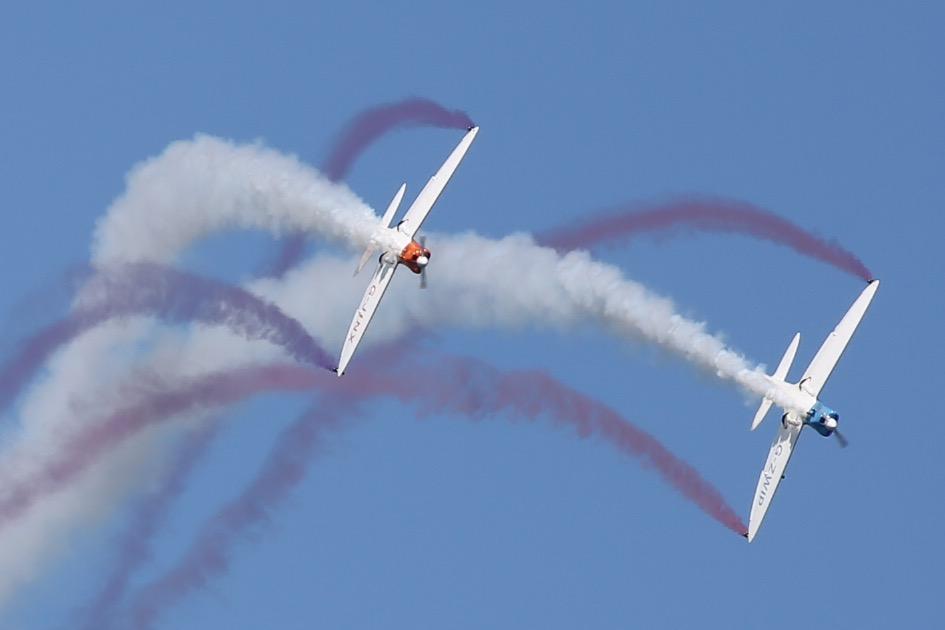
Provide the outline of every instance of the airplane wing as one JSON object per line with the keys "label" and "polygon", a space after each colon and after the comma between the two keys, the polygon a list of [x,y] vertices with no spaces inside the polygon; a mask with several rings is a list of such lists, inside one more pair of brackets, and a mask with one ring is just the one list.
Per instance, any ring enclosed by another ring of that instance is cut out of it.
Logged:
{"label": "airplane wing", "polygon": [[361,340],[365,331],[373,317],[380,302],[392,278],[397,267],[396,263],[389,263],[382,260],[374,274],[368,286],[352,321],[345,339],[337,370],[339,376],[343,375]]}
{"label": "airplane wing", "polygon": [[870,304],[879,285],[879,280],[872,280],[853,304],[837,326],[829,335],[817,353],[800,381],[802,388],[816,398],[826,383],[858,326]]}
{"label": "airplane wing", "polygon": [[748,542],[752,541],[761,525],[777,489],[783,477],[784,472],[793,453],[796,442],[803,428],[802,424],[781,423],[776,437],[770,449],[769,454],[759,479],[751,509],[747,536]]}
{"label": "airplane wing", "polygon": [[397,228],[412,239],[416,234],[435,203],[438,199],[468,150],[479,131],[479,127],[472,127],[452,152],[434,176],[430,179],[409,208]]}

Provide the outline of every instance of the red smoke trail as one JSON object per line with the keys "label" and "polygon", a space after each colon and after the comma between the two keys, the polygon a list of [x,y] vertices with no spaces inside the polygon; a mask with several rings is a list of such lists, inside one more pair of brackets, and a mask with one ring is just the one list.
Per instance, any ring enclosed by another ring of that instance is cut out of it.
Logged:
{"label": "red smoke trail", "polygon": [[11,403],[43,362],[57,349],[80,334],[108,320],[135,315],[151,315],[171,323],[199,322],[224,325],[246,339],[266,340],[281,347],[298,360],[328,369],[334,366],[333,361],[298,321],[282,312],[276,305],[261,299],[244,289],[168,267],[147,263],[137,263],[114,267],[93,276],[85,286],[92,286],[95,299],[63,319],[47,326],[24,341],[18,353],[0,368],[0,413]]}
{"label": "red smoke trail", "polygon": [[[153,315],[171,323],[200,322],[221,324],[247,339],[264,339],[282,347],[298,360],[325,367],[331,366],[330,359],[299,322],[283,313],[276,305],[264,301],[244,289],[150,262],[114,266],[93,276],[88,270],[77,273],[91,298],[83,301],[81,308],[67,317],[42,329],[24,342],[18,354],[0,369],[0,411],[12,401],[44,361],[57,349],[80,334],[108,320],[133,315]],[[88,609],[88,628],[100,628],[124,593],[132,573],[147,558],[149,541],[158,518],[183,488],[186,472],[213,437],[202,433],[186,446],[166,486],[145,501],[119,554],[119,562],[104,589]],[[0,502],[15,515],[31,503],[31,498],[19,507],[14,492]],[[73,463],[73,470],[64,469],[55,474],[68,478],[84,469],[89,462],[87,458]],[[34,492],[42,494],[56,487],[55,483],[33,478]],[[110,440],[123,440],[121,433],[112,433],[102,438],[94,448],[106,448]],[[153,413],[146,403],[125,411],[132,415]],[[0,528],[5,518],[0,513]]]}
{"label": "red smoke trail", "polygon": [[[346,177],[357,158],[374,142],[384,135],[398,128],[425,126],[458,129],[467,129],[475,124],[467,114],[460,110],[449,110],[429,99],[415,97],[398,102],[379,105],[361,112],[351,120],[339,136],[324,163],[322,170],[331,181],[340,181]],[[268,275],[279,277],[297,264],[303,257],[306,239],[304,234],[293,234],[286,238],[280,253]]]}
{"label": "red smoke trail", "polygon": [[85,623],[80,627],[86,630],[102,630],[112,624],[115,609],[126,594],[130,581],[141,566],[151,559],[153,539],[161,528],[172,503],[184,491],[186,481],[195,466],[199,463],[216,434],[218,425],[215,421],[184,438],[184,444],[171,463],[171,473],[163,481],[158,489],[145,498],[135,511],[124,537],[117,545],[117,562],[99,593],[88,607],[80,614],[85,617]]}
{"label": "red smoke trail", "polygon": [[836,243],[827,241],[772,213],[747,203],[735,201],[699,199],[684,199],[670,204],[648,208],[630,208],[619,210],[616,214],[600,217],[569,227],[556,228],[537,237],[538,243],[563,251],[594,246],[609,241],[631,237],[639,233],[686,228],[702,231],[731,232],[746,234],[787,246],[802,254],[819,260],[867,281],[873,278],[872,272],[855,255]]}
{"label": "red smoke trail", "polygon": [[469,115],[460,110],[449,110],[434,101],[425,98],[413,97],[398,102],[379,105],[364,111],[357,115],[346,127],[337,140],[324,164],[323,170],[327,177],[333,181],[339,181],[346,176],[354,162],[370,145],[382,136],[397,128],[423,126],[457,129],[467,129],[475,125]]}
{"label": "red smoke trail", "polygon": [[[580,437],[598,436],[627,454],[641,459],[648,467],[652,466],[663,479],[710,516],[736,533],[743,534],[747,528],[714,487],[703,479],[695,469],[675,456],[651,435],[632,424],[611,408],[571,388],[545,372],[536,370],[502,373],[496,368],[474,359],[443,357],[436,361],[436,369],[423,371],[427,379],[403,379],[402,374],[379,370],[354,378],[344,384],[352,393],[363,392],[390,396],[419,405],[424,412],[453,412],[473,416],[478,416],[511,411],[532,421],[546,415],[559,424],[573,428]],[[424,365],[431,360],[429,354],[424,354]],[[420,365],[413,371],[421,374]],[[403,372],[412,373],[408,365]]]}
{"label": "red smoke trail", "polygon": [[[434,362],[436,369],[426,371],[430,378],[405,381],[400,375],[410,371],[409,366],[394,375],[385,370],[347,376],[339,381],[319,379],[319,387],[332,395],[289,427],[269,455],[255,481],[204,525],[194,542],[174,569],[143,589],[132,604],[133,626],[142,630],[153,627],[161,613],[187,595],[228,570],[232,546],[281,504],[294,486],[304,478],[320,429],[354,416],[350,401],[385,395],[418,405],[422,412],[455,412],[475,418],[510,411],[534,421],[543,416],[572,429],[582,438],[597,435],[630,456],[642,459],[645,466],[653,468],[663,479],[710,516],[740,535],[748,529],[716,489],[693,468],[675,456],[652,436],[623,419],[616,411],[562,384],[546,373],[535,371],[505,373],[474,359],[442,358]],[[426,354],[423,361],[429,366],[431,358]],[[374,357],[368,364],[384,360]]]}
{"label": "red smoke trail", "polygon": [[355,415],[357,407],[351,399],[328,396],[292,424],[281,434],[255,479],[232,501],[219,510],[203,527],[182,561],[174,568],[155,582],[144,587],[135,599],[132,612],[135,628],[142,630],[153,627],[161,613],[192,591],[228,571],[230,566],[230,551],[243,535],[268,520],[269,515],[285,501],[293,488],[303,480],[314,453],[318,447],[323,430]]}
{"label": "red smoke trail", "polygon": [[138,434],[143,430],[181,413],[229,405],[249,396],[272,391],[308,391],[317,384],[316,371],[286,363],[262,366],[245,367],[197,378],[175,387],[167,385],[138,402],[107,417],[103,422],[84,427],[67,439],[49,465],[32,475],[22,478],[8,481],[0,503],[0,529],[23,513],[39,499],[60,489],[75,479],[93,464],[105,453]]}

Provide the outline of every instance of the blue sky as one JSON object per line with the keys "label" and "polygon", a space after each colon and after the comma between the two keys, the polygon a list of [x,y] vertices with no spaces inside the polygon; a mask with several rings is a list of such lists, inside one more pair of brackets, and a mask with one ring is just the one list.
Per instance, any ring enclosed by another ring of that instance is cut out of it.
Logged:
{"label": "blue sky", "polygon": [[[4,204],[2,299],[9,345],[45,312],[23,299],[43,292],[67,265],[86,260],[94,221],[120,192],[130,165],[197,131],[266,143],[317,165],[349,116],[378,103],[420,94],[469,112],[483,131],[427,226],[436,231],[476,230],[491,236],[556,226],[617,204],[696,193],[738,198],[761,205],[856,252],[883,282],[877,300],[823,396],[840,413],[850,449],[806,434],[763,531],[751,547],[692,507],[647,470],[600,442],[508,418],[475,424],[449,416],[413,420],[410,409],[383,402],[330,443],[287,508],[235,552],[232,572],[164,618],[168,628],[768,627],[926,627],[944,612],[938,592],[942,518],[939,411],[943,257],[938,244],[943,228],[945,133],[941,26],[945,12],[931,3],[796,3],[774,6],[659,2],[553,7],[545,3],[269,3],[223,2],[142,8],[118,3],[66,8],[34,4],[5,7],[0,25],[0,74],[3,78],[0,167]],[[647,346],[624,346],[591,329],[569,333],[445,330],[437,342],[450,351],[484,357],[505,368],[541,368],[614,407],[697,467],[745,515],[773,430],[746,431],[754,410],[742,394]],[[803,334],[798,364],[806,361],[860,290],[860,281],[783,248],[737,236],[687,235],[639,240],[598,254],[676,302],[756,360],[775,363],[796,330]],[[149,577],[172,564],[206,515],[255,471],[271,441],[304,401],[265,397],[238,408],[163,532]],[[47,627],[67,620],[105,574],[119,519],[76,540],[74,550],[10,609],[2,627]],[[377,209],[404,179],[415,192],[458,138],[454,131],[412,130],[389,135],[359,160],[348,183]],[[275,251],[267,236],[227,233],[189,252],[188,266],[232,279],[245,278]]]}

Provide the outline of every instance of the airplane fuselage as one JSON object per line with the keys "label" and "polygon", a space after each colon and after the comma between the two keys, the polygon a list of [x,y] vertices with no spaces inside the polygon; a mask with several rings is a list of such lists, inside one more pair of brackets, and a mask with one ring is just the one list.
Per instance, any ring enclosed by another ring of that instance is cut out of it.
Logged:
{"label": "airplane fuselage", "polygon": [[[424,247],[416,241],[411,240],[403,249],[398,257],[399,262],[404,265],[416,274],[420,274],[423,268],[430,259],[431,254],[429,249]],[[420,261],[423,261],[422,265]]]}
{"label": "airplane fuselage", "polygon": [[429,261],[431,256],[430,250],[394,227],[386,229],[388,233],[386,239],[390,244],[387,250],[380,257],[391,264],[401,263],[414,273],[419,274]]}
{"label": "airplane fuselage", "polygon": [[799,419],[799,414],[791,412],[784,415],[782,419],[782,425],[792,424],[796,426],[805,425],[810,427],[819,433],[822,437],[830,437],[836,430],[839,423],[839,414],[819,401],[818,399],[803,417]]}

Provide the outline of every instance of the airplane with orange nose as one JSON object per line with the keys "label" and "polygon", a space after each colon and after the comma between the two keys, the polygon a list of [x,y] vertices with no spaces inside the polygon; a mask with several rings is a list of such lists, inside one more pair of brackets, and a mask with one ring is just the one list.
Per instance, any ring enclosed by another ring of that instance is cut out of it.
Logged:
{"label": "airplane with orange nose", "polygon": [[359,273],[374,254],[380,249],[379,264],[352,319],[343,346],[338,366],[335,370],[339,377],[343,375],[357,348],[398,266],[404,265],[414,273],[421,275],[421,281],[424,285],[426,267],[431,260],[431,251],[425,247],[423,239],[416,240],[416,236],[422,224],[461,162],[479,131],[479,127],[473,126],[468,129],[465,135],[433,177],[429,180],[404,215],[403,219],[393,226],[391,224],[405,193],[406,184],[402,185],[393,198],[382,218],[379,227],[360,260],[355,274]]}

